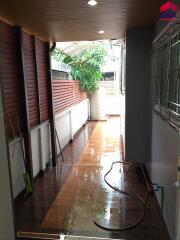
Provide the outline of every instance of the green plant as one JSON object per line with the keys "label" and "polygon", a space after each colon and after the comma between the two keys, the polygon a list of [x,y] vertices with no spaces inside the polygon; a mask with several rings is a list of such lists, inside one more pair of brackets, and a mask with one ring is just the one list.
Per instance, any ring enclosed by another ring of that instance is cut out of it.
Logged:
{"label": "green plant", "polygon": [[83,50],[77,54],[72,56],[68,55],[61,51],[57,49],[54,50],[53,55],[56,60],[61,61],[71,66],[71,72],[74,79],[75,80],[79,80],[81,89],[85,91],[89,94],[91,94],[98,88],[100,80],[104,77],[101,71],[101,67],[105,62],[105,58],[107,54],[107,52],[105,48],[101,45],[98,45],[88,49]]}

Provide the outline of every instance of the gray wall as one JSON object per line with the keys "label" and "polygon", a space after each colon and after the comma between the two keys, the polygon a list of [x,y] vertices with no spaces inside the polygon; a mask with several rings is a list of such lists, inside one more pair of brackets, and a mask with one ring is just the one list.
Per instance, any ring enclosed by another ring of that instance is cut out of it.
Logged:
{"label": "gray wall", "polygon": [[[170,127],[168,123],[163,120],[159,116],[152,112],[150,101],[151,97],[151,61],[151,50],[153,31],[146,29],[135,29],[127,31],[126,40],[126,47],[127,51],[126,56],[126,159],[128,160],[145,162],[150,176],[153,183],[155,183],[162,187],[164,193],[163,210],[163,214],[171,239],[175,240],[176,214],[176,200],[177,190],[173,185],[177,177],[177,160],[180,153],[179,136],[177,131]],[[158,23],[155,32],[155,37],[162,30],[165,24]],[[162,207],[161,194],[159,190],[156,194],[160,207]]]}
{"label": "gray wall", "polygon": [[[153,112],[152,121],[152,153],[151,162],[147,163],[147,168],[151,177],[152,183],[156,183],[162,187],[164,191],[164,201],[163,214],[171,239],[175,240],[176,209],[176,193],[177,189],[173,185],[174,182],[176,182],[177,174],[177,163],[179,147],[179,136],[177,131],[170,127],[168,123],[163,120],[157,115]],[[156,194],[160,207],[161,205],[161,195],[159,191]]]}
{"label": "gray wall", "polygon": [[[177,178],[177,165],[178,157],[180,154],[180,150],[179,137],[178,132],[169,126],[168,122],[162,120],[159,116],[152,112],[152,136],[151,157],[151,161],[147,165],[150,176],[153,183],[156,183],[162,187],[164,191],[163,208],[163,214],[171,239],[173,240],[175,239],[176,217],[176,209],[177,189],[173,185]],[[160,21],[156,24],[155,35],[156,38],[160,33],[167,24]],[[161,205],[161,196],[160,192],[156,192],[156,194],[160,207]]]}
{"label": "gray wall", "polygon": [[151,48],[153,35],[153,31],[150,27],[149,29],[137,29],[129,30],[126,35],[126,159],[139,162],[144,162],[150,159],[150,146],[151,124],[150,92],[150,70],[151,52]]}
{"label": "gray wall", "polygon": [[5,134],[4,121],[3,116],[2,101],[1,88],[0,91],[0,134],[1,138],[0,147],[0,239],[5,240],[11,240],[15,239],[14,236],[13,211],[12,206],[12,194],[10,184],[10,171],[7,152],[7,146]]}

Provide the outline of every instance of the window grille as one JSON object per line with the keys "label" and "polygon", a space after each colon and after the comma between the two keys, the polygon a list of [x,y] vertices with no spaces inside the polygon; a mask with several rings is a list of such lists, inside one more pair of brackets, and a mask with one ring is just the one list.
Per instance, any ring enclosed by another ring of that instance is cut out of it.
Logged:
{"label": "window grille", "polygon": [[154,42],[152,58],[152,84],[153,88],[152,95],[153,108],[155,112],[159,114],[162,118],[167,120],[176,128],[180,129],[180,28],[178,27],[180,23],[177,22],[172,25],[163,33],[159,39]]}

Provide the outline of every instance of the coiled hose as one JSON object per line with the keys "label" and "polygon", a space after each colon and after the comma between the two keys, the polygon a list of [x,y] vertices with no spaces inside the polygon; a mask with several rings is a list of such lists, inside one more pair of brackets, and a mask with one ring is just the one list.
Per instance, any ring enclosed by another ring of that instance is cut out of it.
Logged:
{"label": "coiled hose", "polygon": [[[132,164],[131,162],[117,161],[115,162],[113,162],[110,169],[104,176],[104,180],[108,186],[117,192],[118,192],[121,194],[123,194],[130,197],[134,199],[138,202],[139,205],[141,210],[141,214],[137,221],[127,226],[120,228],[110,228],[103,226],[95,221],[94,222],[95,225],[104,230],[111,231],[121,231],[131,229],[135,227],[142,222],[143,219],[145,215],[145,209],[148,198],[150,194],[150,193],[149,189],[146,197],[145,200],[138,194],[136,193],[131,185],[127,179],[127,176],[132,166]],[[108,174],[112,171],[114,164],[122,164],[128,166],[128,167],[125,173],[125,179],[131,191],[132,192],[130,192],[123,190],[111,185],[107,180],[107,178]]]}

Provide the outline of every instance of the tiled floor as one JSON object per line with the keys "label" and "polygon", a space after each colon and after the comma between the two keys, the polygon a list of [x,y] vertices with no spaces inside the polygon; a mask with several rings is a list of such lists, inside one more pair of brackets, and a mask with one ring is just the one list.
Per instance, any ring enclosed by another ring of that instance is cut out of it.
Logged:
{"label": "tiled floor", "polygon": [[[78,161],[71,160],[82,147],[77,145],[81,143],[82,139],[77,140],[78,144],[75,143],[77,148],[67,153],[65,163],[59,163],[56,169],[57,173],[57,177],[52,178],[52,182],[41,180],[45,184],[52,186],[56,183],[60,190],[53,191],[54,199],[49,206],[44,213],[43,217],[39,218],[39,212],[33,212],[38,215],[28,218],[29,226],[32,231],[33,225],[32,221],[38,219],[38,224],[34,224],[35,230],[40,232],[61,233],[68,235],[81,236],[82,239],[88,239],[83,236],[94,238],[98,238],[136,240],[157,240],[161,239],[165,240],[169,240],[168,233],[161,217],[160,212],[155,197],[151,197],[147,204],[145,217],[141,223],[137,227],[130,230],[122,231],[105,231],[95,225],[94,220],[102,225],[113,229],[130,225],[139,218],[140,212],[139,206],[135,200],[118,193],[108,187],[104,180],[104,174],[110,169],[111,165],[114,161],[123,161],[123,150],[120,138],[120,118],[111,118],[106,122],[98,122],[89,139]],[[108,181],[113,185],[119,188],[129,190],[124,178],[124,172],[125,168],[120,164],[115,164],[111,172],[108,177]],[[144,198],[147,192],[146,186],[138,170],[137,165],[133,165],[132,170],[128,176],[129,180],[138,193]],[[42,200],[38,203],[34,196],[34,201],[27,200],[26,205],[17,209],[18,214],[31,209],[35,205],[41,209]],[[51,189],[46,193],[47,185],[42,189],[42,185],[37,183],[37,187],[41,186],[39,190],[43,191],[45,199],[52,193]],[[19,221],[19,225],[20,230],[28,230],[28,224],[22,224],[21,227]],[[28,221],[24,216],[24,221]],[[66,178],[62,177],[66,174]]]}
{"label": "tiled floor", "polygon": [[[15,204],[15,218],[16,230],[19,231],[37,232],[41,232],[41,225],[47,213],[53,202],[60,190],[66,178],[71,171],[73,164],[77,162],[81,155],[84,148],[96,125],[96,122],[90,121],[92,122],[87,123],[85,127],[78,133],[73,142],[67,145],[63,152],[64,157],[66,165],[61,165],[61,156],[58,160],[59,164],[55,167],[50,167],[46,173],[34,183],[34,191],[33,195],[26,198],[21,198],[16,199]],[[51,232],[51,230],[47,230],[47,232]]]}
{"label": "tiled floor", "polygon": [[[45,240],[49,239],[50,240],[110,240],[110,238],[99,238],[95,237],[79,236],[68,235],[58,234],[50,234],[38,233],[24,232],[20,232],[16,235],[18,235],[18,239],[27,240],[29,239],[36,240],[40,239]],[[122,240],[124,239],[120,239],[118,240]],[[114,240],[116,240],[115,238]]]}
{"label": "tiled floor", "polygon": [[[108,238],[99,238],[91,237],[79,236],[65,235],[63,236],[62,234],[60,237],[60,240],[111,240]],[[117,239],[120,240],[124,240],[122,239]],[[116,240],[115,238],[114,240]]]}
{"label": "tiled floor", "polygon": [[[91,136],[81,157],[77,163],[73,165],[72,170],[62,187],[52,206],[48,212],[42,225],[42,228],[65,229],[69,232],[76,231],[82,231],[87,232],[90,230],[93,232],[103,232],[94,224],[94,220],[101,218],[108,218],[108,214],[112,224],[112,217],[117,219],[119,216],[118,212],[119,208],[119,200],[120,202],[119,194],[111,190],[104,181],[103,176],[109,169],[113,161],[117,161],[122,160],[121,148],[119,140],[120,136],[120,122],[118,118],[114,118],[106,123],[98,123]],[[119,176],[124,172],[119,172],[119,167],[112,172],[114,182],[119,185]],[[64,163],[62,167],[67,167]],[[114,211],[111,215],[110,211]],[[119,220],[115,225],[119,224]]]}

